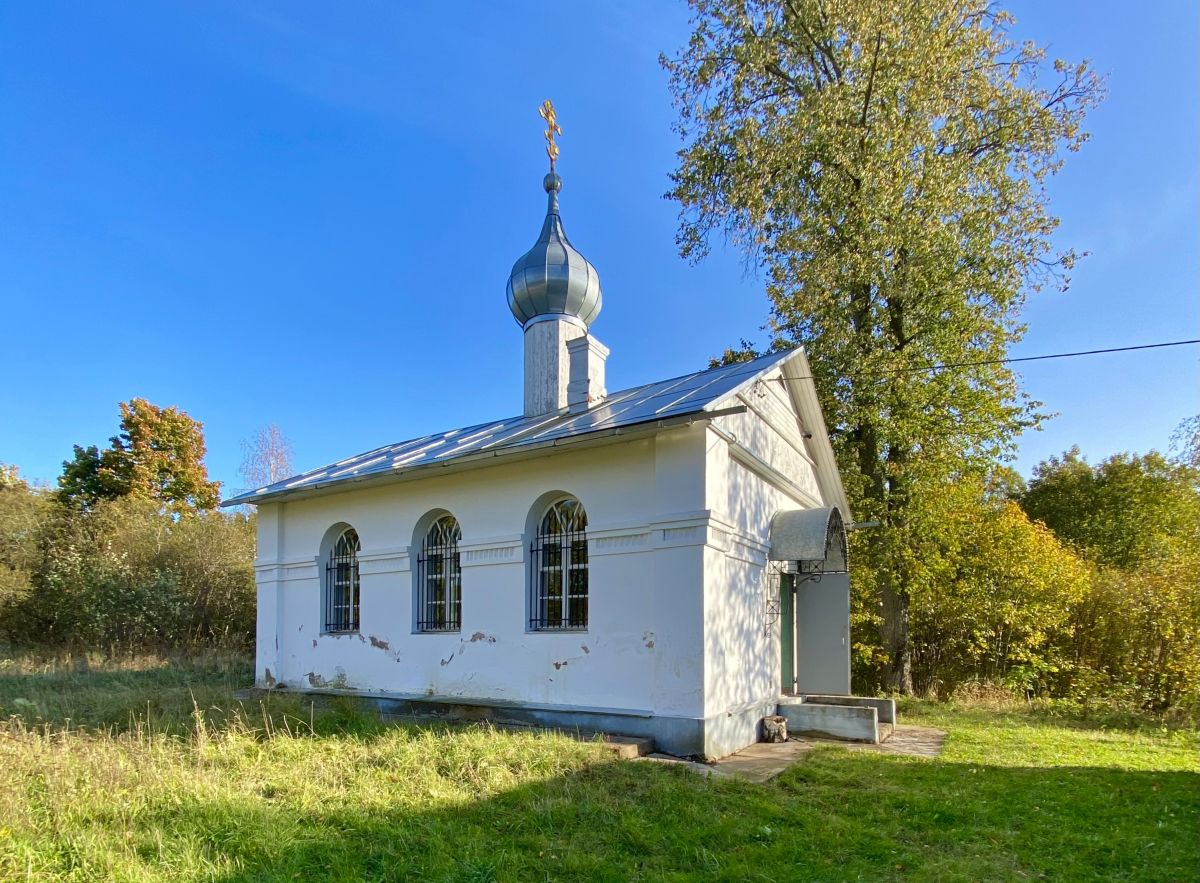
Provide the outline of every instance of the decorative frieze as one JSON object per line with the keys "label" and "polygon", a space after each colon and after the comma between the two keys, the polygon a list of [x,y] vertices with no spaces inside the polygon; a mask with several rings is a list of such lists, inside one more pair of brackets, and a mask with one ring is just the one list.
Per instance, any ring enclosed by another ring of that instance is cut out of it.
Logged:
{"label": "decorative frieze", "polygon": [[476,547],[470,548],[460,547],[460,564],[464,567],[496,564],[515,563],[519,561],[522,547],[516,543],[509,543],[504,545]]}

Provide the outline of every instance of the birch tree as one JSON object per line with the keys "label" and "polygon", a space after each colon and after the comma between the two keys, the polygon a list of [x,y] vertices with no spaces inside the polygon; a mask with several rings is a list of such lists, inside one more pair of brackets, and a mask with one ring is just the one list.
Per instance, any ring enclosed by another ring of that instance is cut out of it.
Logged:
{"label": "birch tree", "polygon": [[272,423],[258,429],[253,438],[242,442],[243,461],[240,468],[240,472],[248,488],[259,488],[287,478],[294,474],[293,465],[293,451],[290,443],[279,427]]}

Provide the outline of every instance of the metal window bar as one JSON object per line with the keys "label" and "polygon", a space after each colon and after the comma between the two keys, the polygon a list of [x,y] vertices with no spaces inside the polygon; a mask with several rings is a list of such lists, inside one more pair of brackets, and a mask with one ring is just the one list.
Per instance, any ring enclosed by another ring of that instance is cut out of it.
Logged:
{"label": "metal window bar", "polygon": [[529,611],[529,626],[530,630],[583,629],[588,625],[588,551],[586,530],[587,522],[586,513],[576,499],[558,501],[544,516],[530,548],[531,559]]}
{"label": "metal window bar", "polygon": [[331,551],[326,567],[325,606],[325,632],[352,632],[359,630],[360,588],[358,556],[360,545],[357,533],[352,529],[347,529],[338,539]]}
{"label": "metal window bar", "polygon": [[461,561],[458,544],[461,539],[461,529],[456,519],[448,515],[438,519],[426,534],[418,560],[417,591],[417,630],[421,632],[452,632],[461,630]]}

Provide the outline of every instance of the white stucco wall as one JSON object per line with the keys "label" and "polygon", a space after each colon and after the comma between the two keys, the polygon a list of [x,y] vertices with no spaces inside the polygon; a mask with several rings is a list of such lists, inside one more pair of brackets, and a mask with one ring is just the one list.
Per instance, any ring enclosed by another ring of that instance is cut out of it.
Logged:
{"label": "white stucco wall", "polygon": [[722,405],[745,404],[747,412],[719,417],[706,434],[706,507],[712,512],[713,540],[706,552],[704,682],[706,718],[725,722],[725,732],[714,732],[711,737],[731,745],[752,742],[760,714],[778,700],[781,678],[779,624],[768,620],[765,570],[771,517],[780,510],[833,505],[825,499],[802,426],[782,384],[768,378]]}
{"label": "white stucco wall", "polygon": [[[535,707],[622,713],[702,722],[703,752],[716,757],[754,742],[760,717],[773,712],[780,692],[779,627],[767,618],[766,565],[770,520],[778,510],[833,505],[821,483],[801,422],[784,385],[767,379],[719,406],[745,405],[747,411],[647,436],[416,480],[372,485],[259,507],[258,682],[302,689],[341,688],[384,695],[509,702]],[[589,518],[589,625],[581,632],[527,632],[527,567],[531,524],[555,492],[569,493],[582,501]],[[462,628],[459,634],[414,634],[414,578],[416,530],[435,511],[449,511],[462,525]],[[356,635],[322,635],[322,544],[340,524],[354,526],[361,540],[361,633]]]}
{"label": "white stucco wall", "polygon": [[[336,687],[396,695],[458,697],[696,717],[703,712],[702,588],[704,577],[704,430],[699,426],[638,440],[469,471],[261,506],[259,514],[259,626],[258,681],[300,688]],[[585,632],[526,632],[527,518],[533,506],[557,490],[580,498],[589,516],[589,624]],[[460,522],[463,575],[462,631],[452,635],[414,633],[413,596],[414,528],[433,509],[450,511]],[[361,634],[323,636],[321,594],[324,565],[317,560],[323,539],[339,523],[354,526],[361,540]]]}

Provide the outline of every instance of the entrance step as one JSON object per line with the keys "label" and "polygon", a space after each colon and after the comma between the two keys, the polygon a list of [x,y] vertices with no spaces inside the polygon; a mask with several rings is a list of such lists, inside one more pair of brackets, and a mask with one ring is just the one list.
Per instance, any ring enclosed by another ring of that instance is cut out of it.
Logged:
{"label": "entrance step", "polygon": [[847,695],[807,693],[799,696],[804,702],[812,704],[823,704],[843,706],[866,706],[876,708],[878,722],[894,725],[896,723],[895,708],[895,701],[889,698],[867,697],[862,697]]}
{"label": "entrance step", "polygon": [[[646,737],[627,736],[615,734],[601,734],[601,739],[604,745],[615,753],[620,759],[632,759],[650,755],[655,752],[654,739]],[[581,733],[580,738],[584,738]]]}
{"label": "entrance step", "polygon": [[836,738],[848,741],[878,744],[887,740],[895,728],[894,700],[865,697],[822,695],[790,696],[780,698],[777,713],[787,720],[789,734]]}

